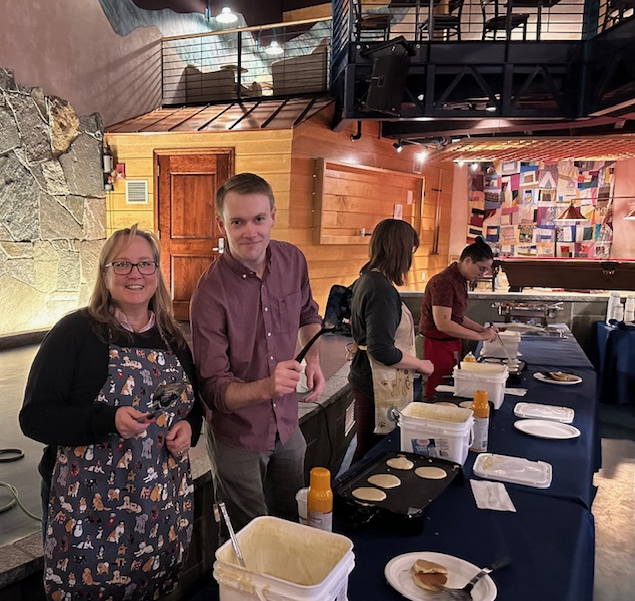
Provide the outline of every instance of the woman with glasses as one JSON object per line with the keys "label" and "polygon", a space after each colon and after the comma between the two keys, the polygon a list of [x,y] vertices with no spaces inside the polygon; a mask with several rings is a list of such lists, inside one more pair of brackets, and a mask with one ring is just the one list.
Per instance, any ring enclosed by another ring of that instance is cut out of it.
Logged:
{"label": "woman with glasses", "polygon": [[172,312],[171,299],[159,268],[159,243],[153,234],[139,230],[136,225],[116,232],[104,244],[99,261],[99,272],[89,305],[62,318],[44,339],[31,367],[19,421],[25,435],[46,444],[39,470],[43,478],[44,584],[47,599],[159,599],[170,593],[176,583],[189,546],[193,521],[193,493],[188,452],[200,434],[202,411],[197,395],[192,356]]}
{"label": "woman with glasses", "polygon": [[467,246],[463,249],[458,262],[453,263],[441,272],[430,279],[425,290],[421,310],[419,332],[424,338],[424,356],[432,360],[435,366],[434,374],[426,381],[426,398],[434,396],[436,387],[443,382],[444,377],[452,374],[453,368],[461,358],[463,340],[495,340],[497,329],[492,327],[485,328],[465,315],[468,303],[468,285],[491,269],[494,256],[488,244],[479,235],[474,243]]}
{"label": "woman with glasses", "polygon": [[370,239],[369,260],[362,268],[360,276],[352,286],[351,326],[354,343],[349,379],[355,401],[355,412],[357,443],[354,460],[359,459],[385,435],[395,428],[398,411],[414,400],[414,385],[413,378],[415,373],[430,374],[435,368],[431,361],[416,358],[414,342],[414,322],[411,313],[401,300],[396,286],[404,285],[412,263],[412,256],[419,246],[419,237],[411,225],[401,220],[385,219],[376,226]]}

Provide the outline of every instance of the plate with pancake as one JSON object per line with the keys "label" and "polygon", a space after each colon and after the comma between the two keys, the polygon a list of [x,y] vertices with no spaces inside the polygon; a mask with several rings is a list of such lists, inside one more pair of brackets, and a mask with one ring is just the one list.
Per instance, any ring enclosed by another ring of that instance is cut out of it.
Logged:
{"label": "plate with pancake", "polygon": [[533,373],[533,377],[539,381],[551,384],[562,385],[574,385],[582,382],[582,378],[574,374],[560,371],[554,371],[552,372],[548,372],[549,376],[541,372],[537,372]]}
{"label": "plate with pancake", "polygon": [[[411,601],[434,601],[439,595],[433,590],[427,590],[415,582],[415,565],[419,560],[423,560],[424,568],[419,568],[419,563],[417,569],[427,569],[427,562],[433,562],[430,566],[430,570],[442,572],[442,567],[447,570],[447,581],[444,586],[460,588],[466,585],[468,581],[480,571],[479,567],[455,556],[439,553],[422,551],[403,554],[395,557],[386,564],[384,572],[386,579],[391,586],[407,599]],[[471,593],[474,601],[495,601],[497,594],[497,588],[489,574],[477,582]]]}

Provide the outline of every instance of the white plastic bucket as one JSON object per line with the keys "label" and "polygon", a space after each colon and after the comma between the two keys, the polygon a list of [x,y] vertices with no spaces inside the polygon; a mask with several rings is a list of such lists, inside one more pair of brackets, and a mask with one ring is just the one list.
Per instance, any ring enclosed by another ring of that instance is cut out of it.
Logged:
{"label": "white plastic bucket", "polygon": [[407,405],[402,411],[397,422],[400,428],[401,451],[445,459],[463,464],[466,460],[472,437],[473,413],[471,409],[457,407],[439,406],[432,404],[416,402]]}
{"label": "white plastic bucket", "polygon": [[459,369],[455,366],[453,370],[454,386],[454,396],[472,398],[475,390],[485,390],[488,394],[488,400],[493,403],[494,408],[499,409],[503,402],[505,386],[509,373],[506,365],[483,364],[488,366],[481,371],[471,369]]}
{"label": "white plastic bucket", "polygon": [[347,601],[348,577],[354,566],[353,542],[346,537],[270,516],[262,516],[254,519],[236,534],[246,567],[241,568],[230,541],[225,542],[216,552],[213,574],[219,585],[220,601]]}

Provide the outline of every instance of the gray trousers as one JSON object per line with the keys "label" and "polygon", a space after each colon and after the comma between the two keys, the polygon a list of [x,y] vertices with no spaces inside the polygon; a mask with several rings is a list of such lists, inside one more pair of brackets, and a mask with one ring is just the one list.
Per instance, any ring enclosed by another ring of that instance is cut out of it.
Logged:
{"label": "gray trousers", "polygon": [[298,521],[297,504],[295,497],[297,491],[304,486],[304,460],[306,449],[306,443],[299,426],[284,445],[277,439],[274,450],[263,452],[253,452],[230,447],[215,439],[212,442],[218,479],[217,486],[218,496],[226,505],[234,530],[238,531],[257,516],[270,515],[294,521]]}

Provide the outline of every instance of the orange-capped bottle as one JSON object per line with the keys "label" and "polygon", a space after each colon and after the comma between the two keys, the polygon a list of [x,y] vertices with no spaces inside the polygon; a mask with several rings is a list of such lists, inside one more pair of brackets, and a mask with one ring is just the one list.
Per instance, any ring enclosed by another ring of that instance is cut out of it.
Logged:
{"label": "orange-capped bottle", "polygon": [[470,450],[477,452],[483,452],[487,451],[488,443],[488,438],[490,410],[487,391],[481,390],[476,390],[473,395],[472,410],[474,414],[474,433],[473,442]]}
{"label": "orange-capped bottle", "polygon": [[322,467],[316,467],[311,469],[310,476],[310,483],[307,500],[307,522],[309,526],[332,532],[333,497],[330,480],[330,471]]}
{"label": "orange-capped bottle", "polygon": [[465,356],[463,360],[463,361],[468,362],[477,362],[477,360],[475,356],[472,351],[469,351]]}

